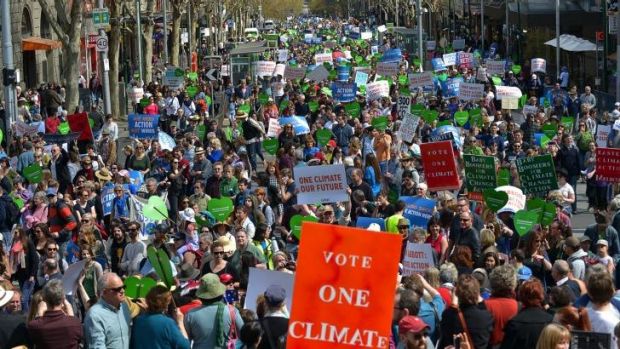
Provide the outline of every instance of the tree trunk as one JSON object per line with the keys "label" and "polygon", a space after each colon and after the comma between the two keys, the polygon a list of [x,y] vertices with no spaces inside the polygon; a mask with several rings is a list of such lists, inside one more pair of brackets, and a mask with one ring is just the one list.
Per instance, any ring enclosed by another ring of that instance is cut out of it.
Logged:
{"label": "tree trunk", "polygon": [[173,3],[172,23],[172,27],[171,34],[169,40],[172,40],[172,44],[171,49],[170,56],[169,60],[173,66],[178,67],[179,63],[181,32],[181,26],[182,14],[181,7],[178,3]]}
{"label": "tree trunk", "polygon": [[121,17],[122,11],[122,0],[113,0],[110,5],[110,17],[116,20],[111,27],[109,42],[109,48],[108,57],[110,65],[109,77],[110,79],[110,86],[111,106],[112,114],[118,119],[121,115],[118,84],[119,78],[119,58],[121,34],[121,24],[118,19]]}
{"label": "tree trunk", "polygon": [[155,7],[155,0],[147,0],[146,16],[149,18],[147,23],[143,27],[143,32],[141,37],[144,42],[144,51],[143,56],[145,61],[140,63],[143,64],[143,68],[144,76],[143,81],[147,84],[151,82],[153,76],[152,71],[153,49],[153,39],[154,21],[150,19],[154,11]]}
{"label": "tree trunk", "polygon": [[[79,41],[72,41],[72,45],[69,47],[63,47],[63,65],[65,68],[65,76],[79,76],[80,50]],[[65,106],[69,114],[74,113],[76,108],[79,104],[79,92],[77,84],[73,80],[69,80],[65,85],[65,91],[66,95]]]}

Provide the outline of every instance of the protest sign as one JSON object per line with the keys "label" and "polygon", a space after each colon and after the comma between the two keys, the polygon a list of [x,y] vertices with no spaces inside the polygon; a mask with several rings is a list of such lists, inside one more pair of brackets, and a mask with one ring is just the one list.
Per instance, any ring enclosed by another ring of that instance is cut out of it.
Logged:
{"label": "protest sign", "polygon": [[534,73],[539,72],[546,73],[546,60],[541,58],[532,58],[531,61],[531,72]]}
{"label": "protest sign", "polygon": [[[465,48],[465,39],[456,39],[452,41],[452,49],[456,50],[460,50]],[[458,1],[457,2],[458,4]]]}
{"label": "protest sign", "polygon": [[44,134],[42,137],[45,142],[49,144],[60,144],[69,143],[75,140],[79,139],[81,132],[70,132],[72,133],[64,134]]}
{"label": "protest sign", "polygon": [[128,122],[129,136],[138,139],[158,139],[158,125],[159,115],[135,114],[128,114]]}
{"label": "protest sign", "polygon": [[[130,194],[129,198],[130,220],[134,221],[141,222],[141,239],[144,240],[148,239],[150,235],[152,235],[154,228],[164,220],[155,220],[148,217],[144,214],[145,208],[149,201],[132,194]],[[163,202],[167,202],[167,192],[164,192],[160,197]]]}
{"label": "protest sign", "polygon": [[185,74],[184,70],[179,68],[173,67],[168,67],[165,72],[163,79],[163,85],[168,87],[173,90],[179,89],[183,87],[185,82]]}
{"label": "protest sign", "polygon": [[276,62],[270,61],[257,61],[256,64],[256,75],[259,77],[272,76],[274,71],[276,67]]}
{"label": "protest sign", "polygon": [[361,39],[364,40],[368,40],[372,39],[373,34],[371,33],[373,32],[367,31],[365,32],[361,32]]}
{"label": "protest sign", "polygon": [[267,137],[273,138],[278,136],[280,133],[282,128],[280,124],[278,119],[274,118],[270,118],[269,121],[268,128]]}
{"label": "protest sign", "polygon": [[457,59],[457,54],[458,53],[455,52],[451,53],[443,54],[443,62],[445,66],[449,66],[456,65]]}
{"label": "protest sign", "polygon": [[597,126],[596,139],[596,143],[597,147],[607,147],[608,138],[609,134],[611,131],[611,125],[599,125]]}
{"label": "protest sign", "polygon": [[84,259],[70,265],[64,272],[62,276],[62,282],[65,295],[72,295],[75,288],[80,275],[82,273],[87,262],[88,261]]}
{"label": "protest sign", "polygon": [[501,99],[502,105],[501,103],[501,108],[507,110],[514,110],[519,108],[518,105],[518,99],[514,98],[506,98],[508,97]]}
{"label": "protest sign", "polygon": [[28,135],[32,135],[38,133],[39,123],[27,124],[19,120],[16,120],[13,125],[14,125],[16,134],[19,137],[23,136],[24,134]]}
{"label": "protest sign", "polygon": [[487,72],[486,68],[482,67],[479,67],[476,72],[476,80],[484,82],[487,82],[488,78],[487,77]]}
{"label": "protest sign", "polygon": [[508,185],[504,185],[496,188],[495,191],[502,191],[508,193],[508,201],[506,205],[498,211],[507,211],[515,213],[520,210],[525,209],[526,201],[526,197],[523,193],[522,190],[516,187]]}
{"label": "protest sign", "polygon": [[435,58],[431,61],[433,69],[435,72],[447,70],[446,66],[442,58]]}
{"label": "protest sign", "polygon": [[459,85],[459,98],[466,101],[471,100],[479,100],[483,97],[484,91],[484,84],[470,83],[461,82]]}
{"label": "protest sign", "polygon": [[381,62],[398,62],[400,61],[402,57],[402,53],[400,48],[394,48],[388,50],[384,52],[382,57],[381,58]]}
{"label": "protest sign", "polygon": [[299,135],[308,134],[310,130],[308,123],[305,117],[299,116],[293,116],[289,117],[282,117],[279,119],[280,127],[288,124],[292,124],[295,135]]}
{"label": "protest sign", "polygon": [[101,202],[104,216],[110,215],[112,211],[112,203],[115,196],[114,191],[114,185],[110,183],[109,184],[103,187],[101,193]]}
{"label": "protest sign", "polygon": [[505,72],[505,61],[503,60],[497,61],[487,60],[485,64],[486,64],[487,72],[490,75],[496,75],[503,76]]}
{"label": "protest sign", "polygon": [[333,64],[333,58],[331,53],[318,53],[314,55],[315,62],[317,65],[321,65],[326,62],[330,64]]}
{"label": "protest sign", "polygon": [[614,182],[612,183],[620,182],[620,149],[614,148],[596,148],[596,179],[601,181]]}
{"label": "protest sign", "polygon": [[441,141],[443,142],[424,143],[420,145],[420,149],[428,187],[428,190],[433,191],[444,190],[459,189],[460,185],[456,166],[455,157],[453,151],[452,143],[447,141]]}
{"label": "protest sign", "polygon": [[368,73],[361,71],[357,71],[355,74],[355,82],[359,88],[361,86],[366,86],[368,79]]}
{"label": "protest sign", "polygon": [[278,65],[277,63],[273,72],[273,76],[284,76],[285,68],[286,67],[284,64],[278,63]]}
{"label": "protest sign", "polygon": [[380,348],[388,348],[391,331],[394,286],[393,282],[385,282],[386,275],[392,275],[397,268],[402,239],[398,234],[379,233],[353,228],[307,222],[303,224],[302,231],[309,231],[300,242],[297,270],[295,276],[293,303],[290,317],[287,342],[287,349],[346,349],[355,347]]}
{"label": "protest sign", "polygon": [[501,100],[504,98],[508,98],[517,99],[521,98],[522,94],[521,90],[517,87],[505,86],[496,86],[496,99]]}
{"label": "protest sign", "polygon": [[516,160],[517,169],[520,179],[522,189],[525,194],[540,194],[545,193],[550,190],[558,189],[558,185],[552,156],[549,154],[519,159]]}
{"label": "protest sign", "polygon": [[537,106],[529,105],[524,105],[523,108],[523,115],[526,116],[530,114],[534,115],[537,114],[538,110],[538,108]]}
{"label": "protest sign", "polygon": [[334,82],[331,86],[332,96],[334,101],[338,103],[342,103],[349,102],[355,100],[357,91],[357,85],[354,83]]}
{"label": "protest sign", "polygon": [[128,99],[134,103],[138,103],[144,96],[144,89],[142,88],[134,87],[128,89]]}
{"label": "protest sign", "polygon": [[463,155],[465,170],[465,176],[467,184],[467,188],[469,192],[480,192],[486,189],[494,189],[497,183],[495,167],[495,158],[492,156],[480,156],[468,154]]}
{"label": "protest sign", "polygon": [[436,204],[434,200],[418,197],[406,196],[402,196],[398,199],[404,201],[406,205],[402,215],[410,221],[411,228],[420,227],[426,229],[428,222],[432,216],[435,205]]}
{"label": "protest sign", "polygon": [[376,68],[376,72],[378,75],[385,76],[394,76],[398,74],[399,68],[399,67],[397,62],[378,62]]}
{"label": "protest sign", "polygon": [[305,76],[306,72],[306,68],[304,67],[295,67],[288,65],[285,68],[283,77],[287,80],[303,79]]}
{"label": "protest sign", "polygon": [[278,52],[278,62],[286,62],[288,59],[288,49],[279,49]]}
{"label": "protest sign", "polygon": [[297,203],[302,204],[331,203],[348,200],[346,176],[344,165],[340,164],[336,165],[306,166],[293,168],[294,176],[298,191],[297,196]]}
{"label": "protest sign", "polygon": [[308,80],[314,81],[316,82],[320,82],[324,80],[329,76],[329,72],[327,70],[323,65],[320,65],[317,67],[308,74],[307,75]]}
{"label": "protest sign", "polygon": [[389,85],[387,81],[381,80],[382,81],[377,81],[366,85],[367,100],[374,100],[379,99],[383,97],[389,97]]}
{"label": "protest sign", "polygon": [[472,68],[474,59],[473,57],[473,53],[465,52],[458,52],[457,58],[459,67],[470,68]]}
{"label": "protest sign", "polygon": [[293,274],[277,271],[254,268],[249,268],[249,274],[247,290],[245,299],[244,308],[249,310],[256,311],[256,302],[258,297],[264,294],[267,288],[272,285],[277,285],[283,287],[286,291],[287,296],[285,302],[287,309],[292,309],[293,292],[294,278]]}
{"label": "protest sign", "polygon": [[41,166],[37,163],[32,163],[32,164],[24,168],[23,167],[22,173],[24,177],[31,184],[36,183],[40,183],[42,179],[42,172],[43,170]]}
{"label": "protest sign", "polygon": [[434,51],[436,48],[436,41],[432,40],[434,41],[426,41],[426,45],[427,51]]}
{"label": "protest sign", "polygon": [[80,136],[79,136],[78,140],[82,141],[86,141],[93,140],[93,135],[88,119],[88,114],[83,112],[83,113],[72,114],[67,116],[67,120],[70,128],[72,132],[81,132]]}
{"label": "protest sign", "polygon": [[407,276],[419,273],[422,274],[429,268],[435,266],[431,244],[423,243],[413,243],[408,240],[407,244],[402,264],[403,264],[403,276]]}
{"label": "protest sign", "polygon": [[337,73],[337,80],[339,81],[343,81],[345,82],[349,80],[350,71],[350,67],[347,65],[341,65],[336,68]]}
{"label": "protest sign", "polygon": [[463,81],[464,80],[460,77],[455,77],[457,78],[450,78],[445,81],[441,82],[441,86],[443,94],[443,96],[447,98],[454,97],[458,97],[459,95],[459,91],[460,85]]}
{"label": "protest sign", "polygon": [[410,88],[422,87],[427,86],[432,86],[433,84],[433,74],[430,72],[426,72],[422,73],[416,73],[408,74]]}
{"label": "protest sign", "polygon": [[365,229],[369,228],[372,223],[379,225],[380,231],[385,231],[386,229],[385,224],[385,220],[381,218],[364,217],[358,216],[356,222],[356,227]]}
{"label": "protest sign", "polygon": [[408,115],[410,114],[411,98],[409,95],[400,95],[398,98],[397,105],[397,109],[399,117],[399,119],[403,119],[404,118]]}

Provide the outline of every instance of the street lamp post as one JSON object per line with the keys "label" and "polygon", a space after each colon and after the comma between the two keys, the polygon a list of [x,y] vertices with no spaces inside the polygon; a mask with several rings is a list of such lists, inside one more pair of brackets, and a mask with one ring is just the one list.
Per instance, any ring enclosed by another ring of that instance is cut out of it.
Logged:
{"label": "street lamp post", "polygon": [[481,54],[483,59],[484,59],[485,44],[485,34],[484,15],[484,6],[485,8],[484,0],[481,0],[481,46]]}
{"label": "street lamp post", "polygon": [[556,79],[558,79],[560,75],[560,1],[556,0],[556,54]]}
{"label": "street lamp post", "polygon": [[4,98],[5,106],[4,108],[5,112],[4,127],[7,145],[9,144],[11,139],[10,126],[16,118],[17,113],[15,81],[9,81],[8,77],[4,75],[7,74],[15,76],[15,69],[13,59],[13,51],[11,25],[11,20],[10,5],[8,0],[2,1],[1,13],[2,35],[2,41],[3,63],[4,67],[3,71]]}
{"label": "street lamp post", "polygon": [[423,40],[422,17],[422,11],[421,0],[417,0],[416,4],[417,16],[417,21],[418,37],[419,41],[418,48],[418,52],[420,64],[420,72],[424,71],[423,70],[424,65],[423,44]]}
{"label": "street lamp post", "polygon": [[[100,52],[100,64],[102,75],[102,81],[104,110],[104,114],[107,115],[112,114],[111,103],[110,89],[109,68],[108,54],[106,49],[106,51]],[[99,37],[106,37],[106,33],[104,28],[99,28]],[[98,0],[98,7],[103,10],[104,7],[104,0]]]}
{"label": "street lamp post", "polygon": [[167,19],[167,0],[162,0],[163,16],[163,40],[164,52],[163,50],[164,55],[163,59],[165,64],[167,65],[168,61],[168,46]]}
{"label": "street lamp post", "polygon": [[136,41],[138,57],[138,63],[137,61],[138,66],[139,80],[143,80],[144,75],[143,74],[143,62],[142,43],[142,39],[141,16],[141,0],[135,0],[136,12],[136,18],[137,26]]}

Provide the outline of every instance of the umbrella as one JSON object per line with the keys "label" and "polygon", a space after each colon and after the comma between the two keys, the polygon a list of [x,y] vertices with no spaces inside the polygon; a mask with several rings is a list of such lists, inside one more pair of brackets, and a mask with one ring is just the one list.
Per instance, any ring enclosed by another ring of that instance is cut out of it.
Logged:
{"label": "umbrella", "polygon": [[[584,39],[576,37],[577,36],[566,34],[561,34],[560,37],[560,48],[566,51],[575,52],[583,52],[596,51],[598,46],[596,44]],[[545,41],[545,45],[556,47],[557,42],[557,38],[555,38],[546,42]]]}

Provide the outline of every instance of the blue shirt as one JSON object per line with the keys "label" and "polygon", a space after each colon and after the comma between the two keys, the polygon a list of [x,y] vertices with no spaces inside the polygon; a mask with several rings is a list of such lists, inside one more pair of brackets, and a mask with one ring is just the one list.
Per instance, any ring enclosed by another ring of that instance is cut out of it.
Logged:
{"label": "blue shirt", "polygon": [[181,349],[190,349],[190,341],[184,337],[174,320],[162,314],[143,314],[136,318],[132,326],[131,344],[130,348],[135,348],[168,349],[172,348]]}
{"label": "blue shirt", "polygon": [[430,303],[424,300],[420,300],[420,310],[418,316],[430,327],[429,330],[430,337],[436,339],[436,328],[440,325],[436,321],[435,310],[437,313],[437,319],[441,321],[441,316],[445,308],[444,302],[440,295],[435,295]]}
{"label": "blue shirt", "polygon": [[131,315],[127,304],[123,302],[118,310],[101,298],[97,303],[90,308],[84,321],[85,339],[86,344],[89,349],[129,349]]}

